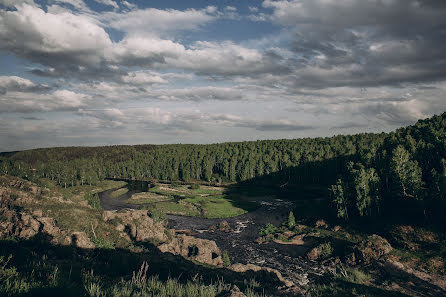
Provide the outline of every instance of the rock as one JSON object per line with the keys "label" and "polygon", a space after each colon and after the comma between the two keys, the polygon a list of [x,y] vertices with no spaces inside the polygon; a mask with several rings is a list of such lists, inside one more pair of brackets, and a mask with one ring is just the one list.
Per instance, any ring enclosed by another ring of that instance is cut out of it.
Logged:
{"label": "rock", "polygon": [[190,236],[184,235],[179,235],[171,240],[170,242],[162,244],[157,248],[164,253],[168,252],[176,255],[180,255],[188,259],[216,266],[222,267],[223,263],[220,250],[217,246],[215,242],[210,240],[195,238]]}
{"label": "rock", "polygon": [[409,267],[400,262],[391,260],[387,260],[382,264],[380,264],[390,276],[394,276],[399,277],[404,276],[407,280],[408,276],[412,277],[416,280],[421,280],[430,284],[432,284],[443,290],[441,295],[434,295],[437,296],[442,296],[446,290],[446,276],[439,275],[433,274],[429,274],[425,272],[419,271]]}
{"label": "rock", "polygon": [[355,253],[358,257],[360,261],[367,264],[377,260],[381,258],[382,256],[386,255],[392,251],[392,248],[388,241],[380,236],[374,234],[369,236],[365,240],[361,241],[358,245],[355,246]]}
{"label": "rock", "polygon": [[332,230],[333,232],[337,232],[341,230],[342,229],[341,226],[337,225],[333,227]]}
{"label": "rock", "polygon": [[227,221],[221,221],[221,222],[215,225],[210,226],[208,230],[211,231],[222,231],[227,233],[232,232],[232,229]]}
{"label": "rock", "polygon": [[58,236],[61,234],[61,230],[56,226],[56,221],[53,219],[55,218],[47,217],[43,217],[36,219],[43,225],[42,232],[43,232],[53,236],[54,237]]}
{"label": "rock", "polygon": [[325,221],[321,219],[321,220],[316,221],[315,226],[317,228],[322,228],[326,229],[328,228],[328,224]]}
{"label": "rock", "polygon": [[287,287],[292,287],[296,285],[292,282],[284,278],[280,272],[275,269],[274,269],[267,267],[262,267],[252,264],[243,264],[237,263],[226,267],[229,269],[236,272],[245,272],[249,270],[251,270],[255,272],[261,271],[265,271],[274,274],[279,280],[281,282]]}
{"label": "rock", "polygon": [[230,291],[224,294],[218,296],[223,297],[246,297],[246,295],[241,292],[239,288],[235,285],[233,285]]}
{"label": "rock", "polygon": [[115,227],[115,231],[116,230],[120,232],[124,232],[125,228],[125,226],[121,224],[119,224]]}
{"label": "rock", "polygon": [[32,212],[33,216],[38,217],[42,217],[43,215],[43,213],[41,209],[36,209],[38,210],[35,210]]}
{"label": "rock", "polygon": [[95,248],[95,245],[94,245],[86,234],[85,232],[73,232],[71,236],[67,241],[72,245],[78,248],[87,249],[91,249]]}
{"label": "rock", "polygon": [[313,248],[307,255],[307,258],[314,261],[320,258],[321,256],[321,250],[317,247]]}
{"label": "rock", "polygon": [[79,201],[79,205],[83,207],[90,207],[87,200],[81,200],[83,201]]}
{"label": "rock", "polygon": [[168,231],[162,223],[156,222],[149,216],[150,213],[144,210],[134,210],[132,211],[116,212],[108,211],[104,211],[102,215],[103,220],[107,222],[117,218],[122,222],[124,229],[130,237],[134,240],[139,242],[144,241],[150,240],[156,242],[168,242]]}
{"label": "rock", "polygon": [[263,237],[258,237],[254,242],[258,244],[262,244],[264,242]]}

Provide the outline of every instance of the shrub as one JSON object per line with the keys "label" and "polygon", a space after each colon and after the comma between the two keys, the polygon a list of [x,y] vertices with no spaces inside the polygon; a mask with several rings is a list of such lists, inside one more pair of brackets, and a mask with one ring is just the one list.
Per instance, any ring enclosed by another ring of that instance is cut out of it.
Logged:
{"label": "shrub", "polygon": [[276,233],[278,230],[278,228],[272,224],[268,223],[259,231],[259,233],[261,236],[265,236],[267,235]]}
{"label": "shrub", "polygon": [[319,246],[319,250],[320,248],[322,258],[327,258],[332,255],[333,251],[333,250],[332,246],[330,242],[327,242],[320,245]]}
{"label": "shrub", "polygon": [[224,252],[223,250],[222,256],[223,266],[226,267],[230,266],[231,265],[229,257],[227,250],[225,250]]}
{"label": "shrub", "polygon": [[200,185],[195,183],[196,184],[192,184],[189,188],[192,190],[196,190],[200,189]]}
{"label": "shrub", "polygon": [[96,209],[101,209],[100,202],[98,195],[99,194],[94,194],[90,192],[87,192],[84,197],[87,201],[90,206]]}
{"label": "shrub", "polygon": [[293,228],[294,228],[296,224],[294,215],[292,211],[290,211],[287,224],[288,228],[292,229]]}

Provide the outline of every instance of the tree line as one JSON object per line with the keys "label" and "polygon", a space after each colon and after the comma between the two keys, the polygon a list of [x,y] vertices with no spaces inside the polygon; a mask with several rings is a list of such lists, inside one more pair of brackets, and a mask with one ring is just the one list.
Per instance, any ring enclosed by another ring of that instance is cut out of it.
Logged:
{"label": "tree line", "polygon": [[238,182],[260,179],[270,175],[277,185],[298,184],[323,184],[330,188],[330,192],[337,209],[338,216],[347,219],[352,216],[371,216],[380,214],[384,201],[390,197],[415,200],[432,199],[440,200],[445,198],[446,136],[446,112],[441,115],[419,121],[414,125],[389,133],[365,133],[354,135],[341,135],[323,138],[312,138],[252,141],[201,145],[185,144],[54,148],[30,150],[0,155],[0,172],[29,179],[49,178],[61,186],[67,187],[79,184],[93,184],[106,178],[123,178],[143,180],[153,179],[160,180],[204,181],[217,183]]}

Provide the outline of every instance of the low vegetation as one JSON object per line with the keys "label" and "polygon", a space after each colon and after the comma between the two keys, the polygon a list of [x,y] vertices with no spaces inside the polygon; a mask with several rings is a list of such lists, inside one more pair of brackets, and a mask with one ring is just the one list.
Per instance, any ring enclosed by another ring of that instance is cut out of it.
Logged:
{"label": "low vegetation", "polygon": [[118,197],[123,195],[129,191],[128,188],[120,188],[120,189],[113,191],[110,196],[112,198],[118,198]]}
{"label": "low vegetation", "polygon": [[239,196],[226,193],[227,188],[223,187],[198,186],[197,184],[188,185],[168,184],[159,184],[149,189],[148,193],[142,193],[134,194],[127,202],[141,205],[141,208],[147,209],[161,217],[167,214],[172,214],[190,216],[197,216],[207,218],[220,218],[238,216],[256,208],[257,204],[253,202],[238,200]]}

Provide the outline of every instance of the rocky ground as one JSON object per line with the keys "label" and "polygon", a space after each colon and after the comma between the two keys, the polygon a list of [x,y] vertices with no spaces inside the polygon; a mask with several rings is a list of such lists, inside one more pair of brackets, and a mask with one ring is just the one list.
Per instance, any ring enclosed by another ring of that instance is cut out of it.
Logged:
{"label": "rocky ground", "polygon": [[[443,245],[439,234],[401,225],[389,234],[390,241],[379,235],[360,235],[349,232],[340,226],[332,226],[322,220],[316,221],[313,226],[297,224],[291,228],[281,227],[271,234],[259,235],[259,231],[267,224],[278,226],[285,221],[293,206],[291,202],[277,199],[272,196],[254,197],[262,205],[257,210],[237,217],[221,219],[210,219],[169,215],[168,223],[151,217],[151,213],[144,210],[136,210],[122,202],[138,190],[130,191],[121,197],[112,199],[108,196],[114,189],[103,191],[99,194],[100,201],[105,210],[95,209],[78,195],[69,199],[58,192],[49,190],[27,181],[16,178],[1,176],[0,181],[0,238],[30,239],[40,234],[44,234],[53,245],[70,246],[85,250],[92,250],[96,248],[118,248],[141,253],[140,244],[149,243],[160,252],[180,256],[190,261],[216,267],[224,267],[238,273],[260,273],[258,277],[264,279],[266,274],[277,282],[277,294],[288,295],[312,294],[318,296],[327,296],[327,288],[320,292],[314,290],[323,279],[337,280],[330,285],[351,284],[356,291],[375,292],[370,296],[383,296],[390,292],[399,292],[397,296],[446,296],[446,279],[444,275],[444,258],[431,257],[426,261],[439,272],[426,271],[423,265],[413,265],[399,256],[389,242],[398,243],[415,251],[428,244],[430,248]],[[241,296],[236,288],[232,288],[227,296]],[[224,258],[225,253],[229,254],[230,264]]]}

